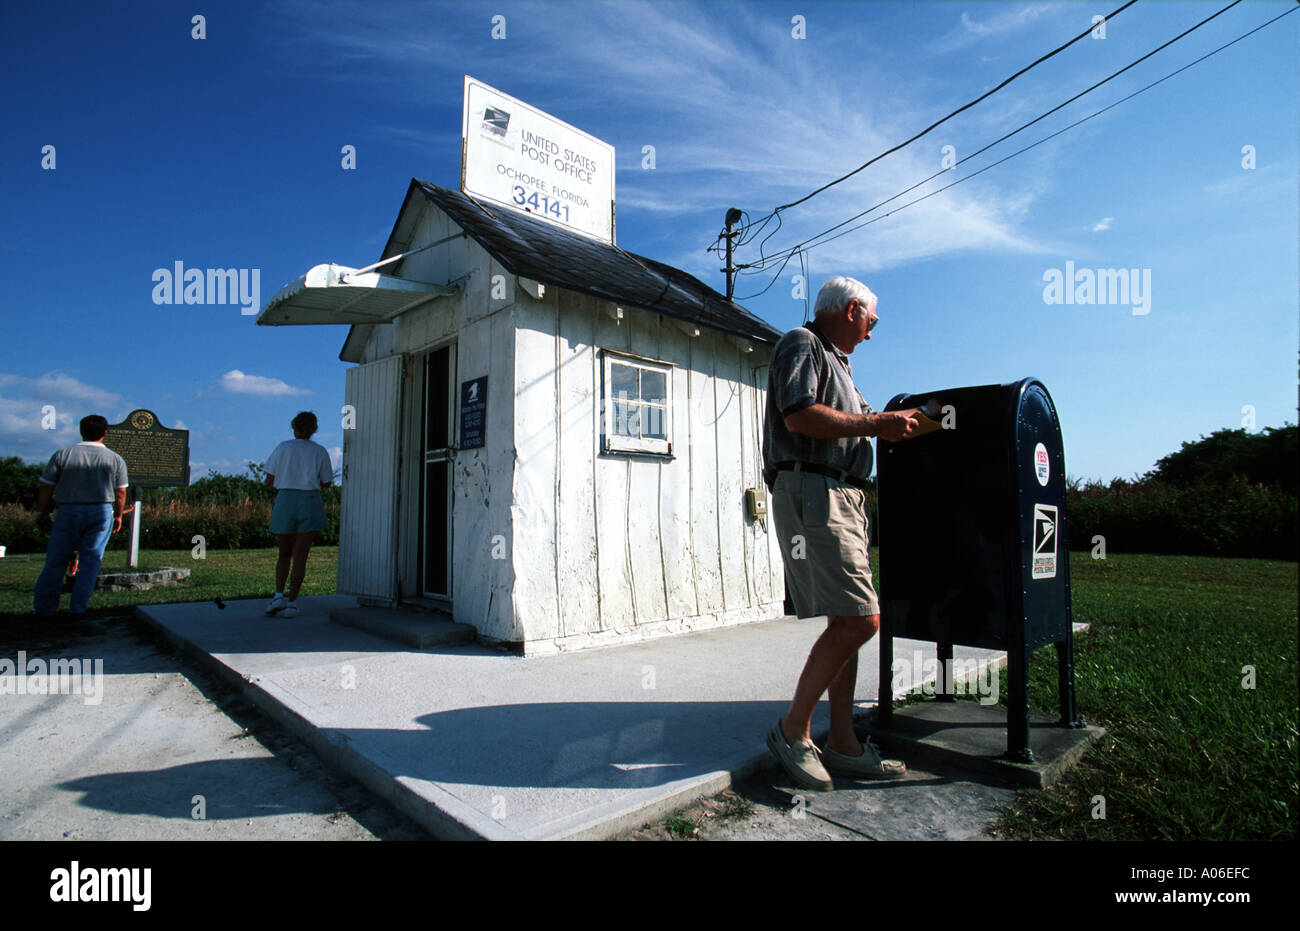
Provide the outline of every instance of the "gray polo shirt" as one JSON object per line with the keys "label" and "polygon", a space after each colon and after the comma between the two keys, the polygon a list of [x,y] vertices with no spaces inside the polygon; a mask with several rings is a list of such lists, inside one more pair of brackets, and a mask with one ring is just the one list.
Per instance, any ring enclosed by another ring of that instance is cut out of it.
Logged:
{"label": "gray polo shirt", "polygon": [[855,387],[848,357],[810,322],[785,334],[774,348],[770,363],[763,448],[764,468],[770,471],[778,462],[803,461],[846,471],[853,477],[864,480],[870,476],[873,465],[873,449],[869,438],[859,437],[824,439],[791,432],[784,424],[784,417],[818,403],[849,414],[874,413]]}
{"label": "gray polo shirt", "polygon": [[127,466],[122,457],[100,443],[83,441],[72,446],[61,449],[52,456],[40,478],[43,483],[54,485],[53,498],[59,504],[90,503],[113,503],[116,489],[128,486]]}

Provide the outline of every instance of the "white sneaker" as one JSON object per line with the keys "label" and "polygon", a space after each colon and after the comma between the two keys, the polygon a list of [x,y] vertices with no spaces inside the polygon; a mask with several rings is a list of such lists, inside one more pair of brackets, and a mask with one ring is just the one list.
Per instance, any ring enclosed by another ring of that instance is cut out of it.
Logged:
{"label": "white sneaker", "polygon": [[274,615],[286,608],[289,604],[288,599],[282,595],[277,595],[271,599],[265,612],[266,615]]}
{"label": "white sneaker", "polygon": [[299,607],[294,603],[287,603],[285,607],[279,611],[278,616],[282,618],[292,618],[298,616],[300,612]]}

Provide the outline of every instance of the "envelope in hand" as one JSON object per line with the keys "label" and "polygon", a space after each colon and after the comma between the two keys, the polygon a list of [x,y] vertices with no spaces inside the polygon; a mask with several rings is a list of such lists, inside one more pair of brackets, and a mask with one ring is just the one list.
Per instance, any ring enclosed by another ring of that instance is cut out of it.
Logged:
{"label": "envelope in hand", "polygon": [[903,439],[910,439],[925,435],[942,429],[942,425],[938,422],[930,418],[924,413],[918,410],[914,417],[917,421],[917,426]]}

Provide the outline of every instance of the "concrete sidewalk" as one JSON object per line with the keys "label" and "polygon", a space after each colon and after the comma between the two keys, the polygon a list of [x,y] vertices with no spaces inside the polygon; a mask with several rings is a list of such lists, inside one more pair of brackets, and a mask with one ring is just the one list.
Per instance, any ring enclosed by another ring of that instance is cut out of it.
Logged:
{"label": "concrete sidewalk", "polygon": [[[525,658],[474,645],[417,650],[329,621],[329,609],[355,604],[349,596],[301,598],[302,614],[291,620],[263,616],[264,600],[227,602],[224,611],[213,602],[143,606],[137,612],[165,636],[236,687],[325,757],[439,837],[526,840],[612,837],[728,787],[733,779],[771,764],[763,737],[786,707],[810,647],[825,622],[787,618],[591,651]],[[858,694],[863,710],[874,705],[879,664],[875,639],[860,654]],[[895,657],[910,657],[915,648],[932,658],[934,645],[896,639]],[[1000,664],[1006,654],[957,647],[955,656]],[[824,701],[814,722],[814,736],[824,734],[827,725]],[[902,691],[921,683],[917,669]]]}

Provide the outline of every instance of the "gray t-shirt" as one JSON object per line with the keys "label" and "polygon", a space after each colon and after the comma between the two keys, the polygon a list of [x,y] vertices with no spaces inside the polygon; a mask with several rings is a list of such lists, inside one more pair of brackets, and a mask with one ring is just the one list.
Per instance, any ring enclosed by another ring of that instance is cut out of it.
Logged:
{"label": "gray t-shirt", "polygon": [[43,483],[54,485],[53,498],[59,504],[88,503],[113,503],[116,489],[128,486],[127,465],[122,457],[101,443],[82,441],[72,446],[61,449],[52,456],[40,478]]}
{"label": "gray t-shirt", "polygon": [[874,413],[854,385],[849,358],[810,322],[785,334],[774,348],[770,362],[763,450],[765,470],[771,470],[778,462],[799,461],[817,464],[848,472],[851,477],[867,479],[873,468],[873,450],[869,437],[824,439],[791,432],[783,423],[786,416],[818,403],[849,414]]}

